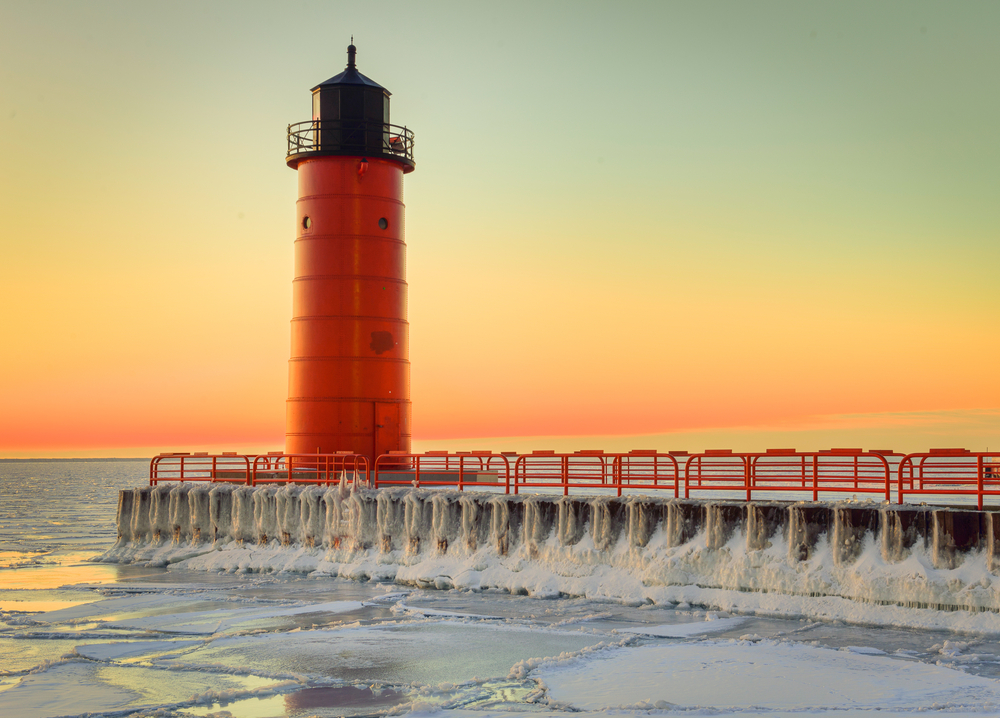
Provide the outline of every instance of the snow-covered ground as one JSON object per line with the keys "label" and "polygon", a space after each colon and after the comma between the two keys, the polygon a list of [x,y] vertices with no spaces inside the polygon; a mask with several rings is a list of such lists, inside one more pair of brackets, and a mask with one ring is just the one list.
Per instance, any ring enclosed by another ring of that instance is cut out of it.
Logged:
{"label": "snow-covered ground", "polygon": [[[573,553],[555,545],[521,545],[501,562],[471,549],[413,555],[365,549],[350,560],[323,546],[188,542],[138,546],[146,559],[135,565],[83,561],[111,548],[114,506],[84,497],[101,497],[128,478],[109,469],[101,484],[92,465],[62,467],[63,494],[82,498],[47,517],[45,502],[10,489],[25,484],[0,475],[0,551],[6,562],[0,570],[0,716],[96,715],[293,717],[398,714],[460,718],[524,715],[722,715],[943,716],[1000,714],[1000,619],[995,612],[951,611],[730,587],[646,582],[643,574],[621,570],[630,549],[623,544],[619,563],[585,562]],[[821,574],[830,557],[819,549],[808,562],[774,554],[765,569]],[[907,570],[968,586],[974,569],[934,569],[917,555]],[[690,555],[741,551],[736,542],[712,549],[695,542],[684,550]],[[881,561],[873,547],[860,552],[859,563]],[[989,584],[995,578],[979,565],[976,569]]]}

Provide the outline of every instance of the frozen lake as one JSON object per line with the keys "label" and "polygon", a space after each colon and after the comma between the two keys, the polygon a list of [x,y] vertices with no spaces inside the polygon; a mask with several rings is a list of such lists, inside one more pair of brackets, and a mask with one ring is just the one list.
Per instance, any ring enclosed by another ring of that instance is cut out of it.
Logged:
{"label": "frozen lake", "polygon": [[437,713],[442,718],[482,718],[508,713],[718,715],[722,714],[880,716],[938,713],[949,716],[1000,714],[1000,632],[991,628],[970,630],[965,612],[955,612],[954,627],[935,610],[895,609],[901,621],[866,621],[863,609],[852,624],[760,610],[733,612],[682,602],[630,603],[557,595],[544,598],[495,590],[425,590],[378,580],[362,581],[281,571],[223,572],[97,564],[86,561],[114,544],[117,490],[143,484],[143,463],[0,463],[0,716],[133,715],[180,716],[340,716]]}

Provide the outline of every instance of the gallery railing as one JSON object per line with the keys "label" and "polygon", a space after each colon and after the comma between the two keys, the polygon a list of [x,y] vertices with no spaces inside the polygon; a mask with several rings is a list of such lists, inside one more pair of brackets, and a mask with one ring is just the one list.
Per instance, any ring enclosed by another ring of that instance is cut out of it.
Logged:
{"label": "gallery railing", "polygon": [[414,161],[414,133],[406,127],[384,123],[353,120],[313,120],[288,125],[287,158],[313,153],[322,153],[367,156],[386,156],[403,161],[412,165]]}

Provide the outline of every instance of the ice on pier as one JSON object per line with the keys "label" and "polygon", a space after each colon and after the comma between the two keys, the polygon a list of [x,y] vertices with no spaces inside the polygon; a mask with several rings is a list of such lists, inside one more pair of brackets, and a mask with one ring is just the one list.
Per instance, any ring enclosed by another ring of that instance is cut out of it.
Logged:
{"label": "ice on pier", "polygon": [[937,625],[1000,632],[1000,578],[994,573],[1000,541],[1000,523],[984,513],[861,502],[827,504],[676,500],[635,496],[625,498],[498,494],[409,489],[371,490],[343,484],[332,488],[212,486],[186,483],[123,491],[118,508],[119,541],[101,560],[237,572],[281,572],[388,580],[426,588],[496,589],[542,597],[565,595],[639,603],[697,603],[728,610],[933,627]]}

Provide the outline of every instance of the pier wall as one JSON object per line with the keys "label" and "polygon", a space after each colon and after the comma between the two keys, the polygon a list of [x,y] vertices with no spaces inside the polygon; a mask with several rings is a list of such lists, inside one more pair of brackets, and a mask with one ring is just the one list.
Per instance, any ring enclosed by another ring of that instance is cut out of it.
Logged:
{"label": "pier wall", "polygon": [[657,587],[692,586],[806,596],[837,596],[851,600],[945,609],[1000,610],[1000,513],[866,502],[834,503],[793,503],[671,499],[647,497],[572,497],[408,489],[261,487],[184,483],[121,491],[118,510],[118,542],[101,560],[159,564],[184,562],[188,567],[233,571],[294,571],[388,580],[442,588],[499,589],[539,595],[606,595],[610,598],[653,596]]}

